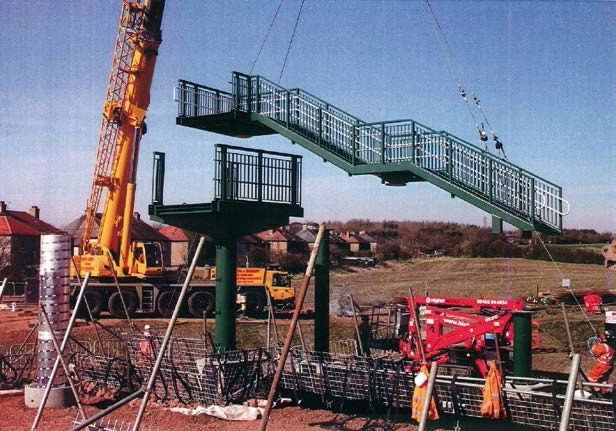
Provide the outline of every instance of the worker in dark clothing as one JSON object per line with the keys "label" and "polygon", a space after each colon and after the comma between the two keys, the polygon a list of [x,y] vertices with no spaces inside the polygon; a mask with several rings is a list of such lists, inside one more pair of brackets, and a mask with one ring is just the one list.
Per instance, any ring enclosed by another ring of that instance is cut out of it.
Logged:
{"label": "worker in dark clothing", "polygon": [[369,321],[369,316],[365,315],[362,315],[361,318],[362,321],[358,328],[359,336],[359,342],[362,348],[364,355],[370,357],[370,344],[372,336],[371,325]]}

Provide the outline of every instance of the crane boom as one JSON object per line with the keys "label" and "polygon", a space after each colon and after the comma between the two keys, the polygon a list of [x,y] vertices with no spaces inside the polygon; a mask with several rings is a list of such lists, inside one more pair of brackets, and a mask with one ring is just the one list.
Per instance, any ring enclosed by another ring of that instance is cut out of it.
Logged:
{"label": "crane boom", "polygon": [[[118,258],[119,267],[126,270],[131,239],[130,226],[133,210],[140,137],[147,131],[144,120],[149,103],[149,95],[156,59],[161,41],[161,24],[165,0],[145,0],[133,1],[123,0],[103,111],[91,188],[86,209],[84,230],[81,245],[84,254],[104,255],[107,251]],[[107,192],[97,240],[93,244],[90,240],[102,192],[105,187]]]}

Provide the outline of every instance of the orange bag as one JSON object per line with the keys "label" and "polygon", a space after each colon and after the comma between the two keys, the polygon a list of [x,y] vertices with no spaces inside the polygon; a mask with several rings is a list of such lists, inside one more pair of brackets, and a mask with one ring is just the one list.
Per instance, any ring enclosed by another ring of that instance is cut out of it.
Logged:
{"label": "orange bag", "polygon": [[[412,403],[412,414],[411,418],[418,422],[420,421],[422,409],[425,401],[427,388],[427,382],[429,374],[426,366],[422,364],[422,366],[415,380],[416,384],[413,392]],[[438,420],[439,416],[435,400],[433,396],[430,399],[430,404],[428,414],[428,418],[432,420]],[[423,376],[419,375],[419,374],[423,374]]]}
{"label": "orange bag", "polygon": [[485,384],[482,389],[483,399],[480,409],[481,414],[485,416],[490,416],[495,419],[499,419],[501,417],[506,418],[506,411],[504,407],[502,391],[502,378],[500,372],[496,366],[495,362],[491,362]]}

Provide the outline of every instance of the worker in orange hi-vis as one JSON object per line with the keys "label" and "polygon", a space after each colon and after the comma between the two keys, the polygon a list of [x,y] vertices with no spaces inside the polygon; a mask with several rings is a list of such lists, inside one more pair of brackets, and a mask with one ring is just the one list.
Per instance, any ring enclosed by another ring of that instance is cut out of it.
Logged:
{"label": "worker in orange hi-vis", "polygon": [[[425,364],[420,367],[420,370],[414,379],[415,385],[412,400],[412,414],[411,418],[419,422],[421,418],[421,414],[426,397],[428,377],[429,377],[429,372]],[[434,420],[438,420],[439,416],[436,403],[434,397],[430,396],[430,403],[428,413],[428,418]]]}
{"label": "worker in orange hi-vis", "polygon": [[601,337],[594,337],[591,342],[590,349],[590,354],[595,358],[595,362],[592,368],[588,371],[587,376],[590,382],[595,383],[607,383],[614,367],[614,361],[615,349],[607,342],[613,338],[613,337],[610,331],[607,329]]}
{"label": "worker in orange hi-vis", "polygon": [[503,400],[502,387],[502,377],[496,365],[496,361],[489,361],[489,369],[485,383],[482,389],[483,399],[480,409],[482,415],[491,417],[497,419],[506,417],[506,412]]}
{"label": "worker in orange hi-vis", "polygon": [[151,337],[152,337],[150,325],[146,324],[144,327],[143,338],[139,343],[139,349],[137,361],[139,365],[146,365],[151,364],[154,357],[152,347],[152,342]]}

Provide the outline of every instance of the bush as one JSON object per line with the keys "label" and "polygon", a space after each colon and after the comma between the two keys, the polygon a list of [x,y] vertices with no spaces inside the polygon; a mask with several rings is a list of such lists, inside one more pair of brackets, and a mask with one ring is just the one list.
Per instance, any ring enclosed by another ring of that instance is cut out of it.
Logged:
{"label": "bush", "polygon": [[248,256],[249,262],[252,267],[265,267],[268,262],[268,254],[266,249],[260,247],[256,247],[249,251]]}
{"label": "bush", "polygon": [[284,270],[292,274],[304,272],[306,269],[308,262],[308,256],[300,254],[288,253],[280,256],[279,261],[280,267]]}

